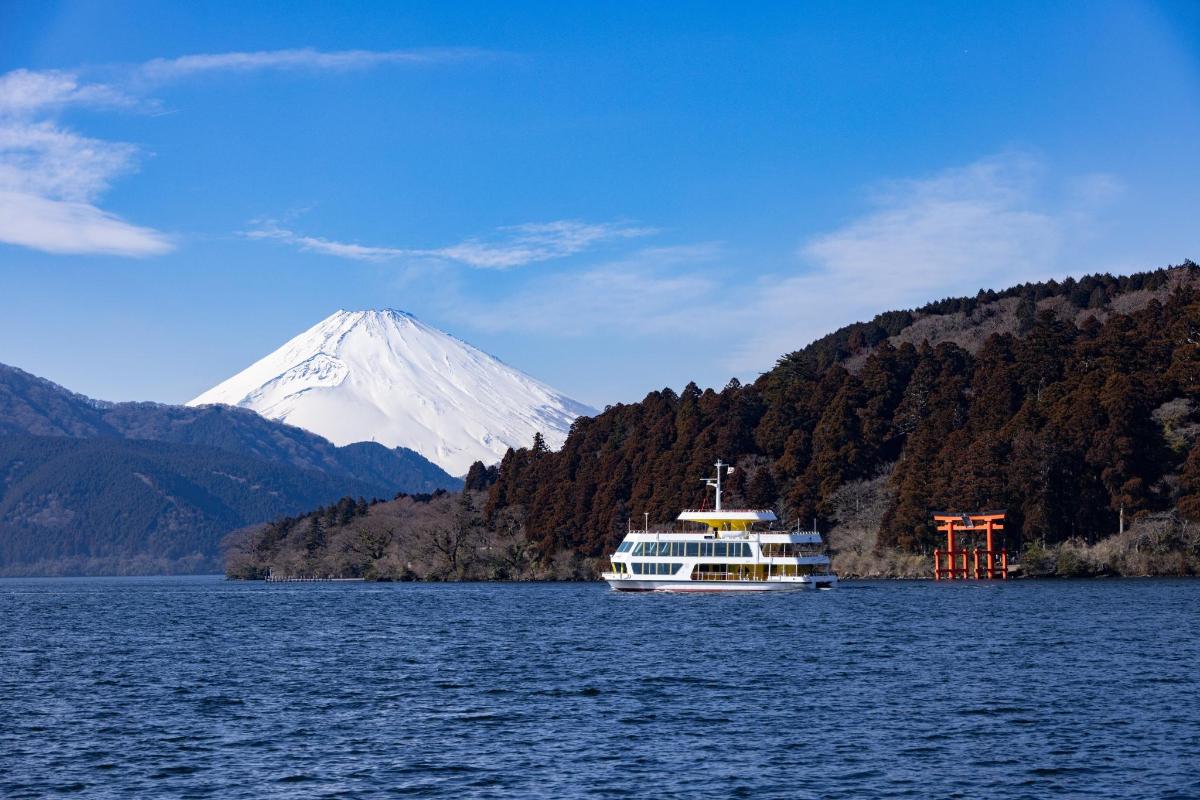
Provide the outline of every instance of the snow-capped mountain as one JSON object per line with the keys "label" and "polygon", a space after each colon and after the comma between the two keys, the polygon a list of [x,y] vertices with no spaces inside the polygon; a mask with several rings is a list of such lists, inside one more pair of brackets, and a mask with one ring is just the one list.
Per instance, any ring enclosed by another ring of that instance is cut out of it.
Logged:
{"label": "snow-capped mountain", "polygon": [[190,401],[189,406],[218,403],[251,408],[266,417],[304,428],[340,445],[364,440],[411,448],[454,475],[463,475],[475,460],[494,464],[509,447],[528,447],[540,431],[551,448],[560,446],[575,418],[595,411],[466,343],[403,312],[392,310],[346,311],[342,309],[236,375]]}

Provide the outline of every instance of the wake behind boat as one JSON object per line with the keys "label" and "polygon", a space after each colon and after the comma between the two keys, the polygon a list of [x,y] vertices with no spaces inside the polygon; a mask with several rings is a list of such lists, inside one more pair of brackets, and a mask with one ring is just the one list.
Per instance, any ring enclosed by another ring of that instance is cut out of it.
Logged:
{"label": "wake behind boat", "polygon": [[718,460],[715,478],[705,479],[708,486],[716,491],[713,510],[684,510],[676,519],[681,524],[670,530],[652,530],[630,531],[610,558],[612,570],[601,574],[613,589],[623,591],[719,592],[724,591],[770,591],[835,587],[838,579],[830,570],[830,562],[819,531],[782,531],[770,527],[778,519],[772,510],[722,509],[722,474],[727,465]]}

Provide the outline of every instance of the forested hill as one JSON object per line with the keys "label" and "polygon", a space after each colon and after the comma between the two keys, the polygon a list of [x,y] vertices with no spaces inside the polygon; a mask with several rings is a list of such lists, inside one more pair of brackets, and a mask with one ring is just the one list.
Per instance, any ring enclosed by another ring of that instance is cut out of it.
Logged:
{"label": "forested hill", "polygon": [[211,570],[219,565],[219,542],[231,530],[334,501],[343,495],[393,497],[397,491],[428,492],[461,487],[461,483],[413,451],[366,442],[339,447],[305,430],[263,418],[249,410],[214,405],[195,408],[146,403],[109,403],[93,400],[15,368],[0,364],[0,575],[157,573]]}
{"label": "forested hill", "polygon": [[722,390],[665,389],[576,422],[562,450],[526,449],[508,452],[487,500],[488,514],[522,512],[527,534],[545,553],[565,549],[594,556],[616,544],[631,517],[665,520],[705,499],[701,480],[718,456],[738,464],[728,486],[732,504],[777,508],[785,519],[812,520],[833,531],[835,548],[919,550],[936,545],[929,513],[942,509],[1007,508],[1011,548],[1023,542],[1095,541],[1116,532],[1121,507],[1129,520],[1153,518],[1178,527],[1183,519],[1200,519],[1200,269],[1190,261],[1181,266],[1121,278],[1105,275],[1025,285],[968,298],[943,300],[917,310],[885,313],[869,322],[851,325],[784,357],[750,386],[733,381]]}
{"label": "forested hill", "polygon": [[339,447],[306,430],[265,418],[248,409],[219,405],[188,407],[146,402],[113,403],[91,399],[17,368],[0,364],[0,436],[17,435],[139,440],[209,447],[252,458],[374,485],[388,497],[396,491],[429,491],[460,488],[461,482],[408,448],[387,448],[369,441]]}

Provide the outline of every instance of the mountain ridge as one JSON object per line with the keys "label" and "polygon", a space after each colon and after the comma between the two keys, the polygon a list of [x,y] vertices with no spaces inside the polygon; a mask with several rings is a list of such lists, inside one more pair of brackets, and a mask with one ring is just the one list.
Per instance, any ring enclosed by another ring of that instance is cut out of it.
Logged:
{"label": "mountain ridge", "polygon": [[[338,448],[312,432],[263,418],[251,410],[219,406],[192,408],[157,403],[97,401],[15,367],[0,364],[0,574],[101,573],[210,570],[219,566],[218,543],[230,530],[349,496],[392,498],[397,492],[423,492],[460,488],[461,482],[412,451],[364,443]],[[193,549],[181,553],[181,542]]]}
{"label": "mountain ridge", "polygon": [[146,440],[62,437],[0,436],[0,575],[55,574],[115,574],[220,571],[219,541],[238,528],[350,495],[371,495],[373,484],[246,457],[219,448]]}
{"label": "mountain ridge", "polygon": [[[412,470],[397,488],[412,491],[430,491],[440,488],[455,488],[459,482],[409,449],[364,443],[365,447],[339,448],[316,434],[298,427],[266,419],[251,410],[226,406],[199,408],[145,401],[114,402],[95,400],[13,366],[0,364],[0,435],[64,435],[80,437],[109,437],[205,445],[336,475],[394,482],[407,464]],[[389,478],[387,469],[375,477],[358,474],[357,467],[364,459],[375,462],[377,472],[383,467],[379,454],[369,452],[374,448],[394,455],[397,465]]]}
{"label": "mountain ridge", "polygon": [[216,403],[252,409],[266,417],[285,421],[319,434],[339,445],[371,440],[394,446],[407,446],[453,474],[462,476],[474,461],[497,462],[509,448],[529,445],[538,432],[554,447],[561,443],[575,419],[595,411],[460,339],[422,322],[410,313],[394,309],[351,311],[341,309],[288,341],[238,373],[188,402],[192,407]]}

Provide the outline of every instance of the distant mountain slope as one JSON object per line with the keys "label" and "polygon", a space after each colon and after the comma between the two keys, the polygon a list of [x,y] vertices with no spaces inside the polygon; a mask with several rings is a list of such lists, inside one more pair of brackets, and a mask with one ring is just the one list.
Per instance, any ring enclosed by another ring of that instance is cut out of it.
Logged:
{"label": "distant mountain slope", "polygon": [[370,496],[376,485],[255,459],[206,446],[98,438],[0,436],[0,574],[163,572],[190,572],[219,570],[218,544],[223,536],[236,528],[329,502],[345,494]]}
{"label": "distant mountain slope", "polygon": [[70,436],[74,437],[121,436],[119,432],[104,420],[104,414],[109,405],[72,392],[52,382],[7,365],[0,364],[0,435]]}
{"label": "distant mountain slope", "polygon": [[459,488],[461,482],[411,450],[369,443],[339,448],[315,434],[293,426],[271,421],[250,410],[218,406],[193,408],[152,403],[111,403],[93,400],[13,367],[0,364],[0,434],[123,438],[208,446],[251,457],[373,484],[381,495],[390,496],[398,491],[419,492]]}
{"label": "distant mountain slope", "polygon": [[398,492],[428,492],[461,487],[458,480],[410,450],[365,443],[340,448],[310,432],[261,417],[252,411],[220,406],[193,408],[146,403],[109,403],[93,400],[12,367],[0,365],[0,574],[89,573],[188,571],[218,567],[218,540],[232,529],[333,502],[345,495],[390,498]]}
{"label": "distant mountain slope", "polygon": [[398,310],[337,312],[231,378],[189,402],[191,406],[219,403],[253,409],[266,417],[288,422],[321,435],[338,444],[372,441],[411,448],[454,475],[464,475],[475,460],[494,464],[510,447],[529,446],[539,431],[551,447],[560,446],[575,418],[595,411],[475,348]]}

